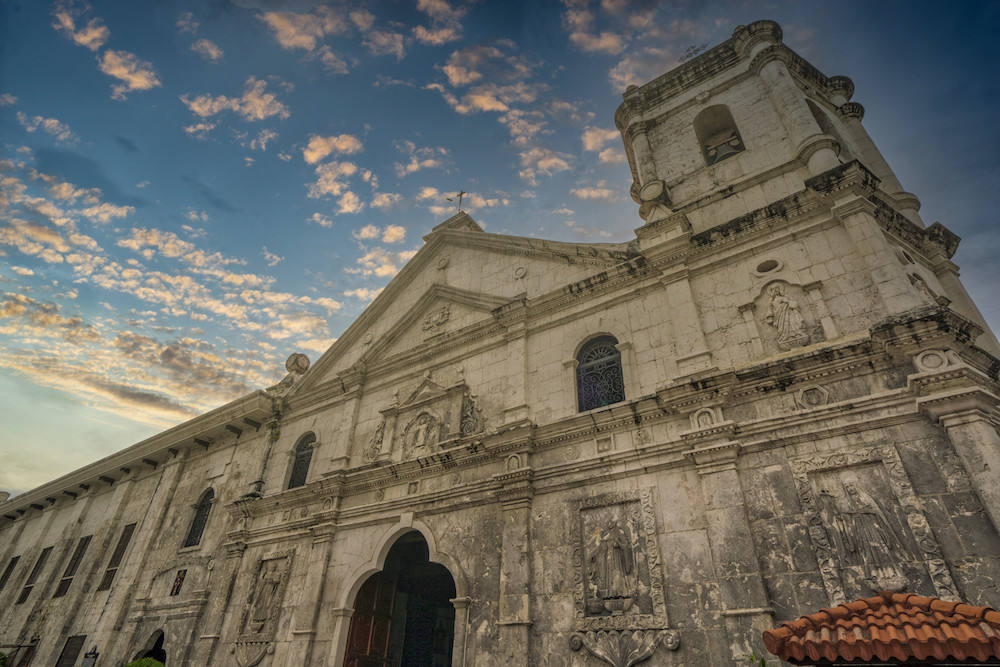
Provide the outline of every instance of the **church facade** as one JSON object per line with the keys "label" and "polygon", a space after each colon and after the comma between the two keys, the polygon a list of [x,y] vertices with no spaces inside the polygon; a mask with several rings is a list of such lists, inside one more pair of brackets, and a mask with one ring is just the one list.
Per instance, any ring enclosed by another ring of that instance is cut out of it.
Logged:
{"label": "church facade", "polygon": [[961,284],[952,258],[960,239],[938,222],[928,226],[865,131],[849,78],[825,75],[782,44],[779,25],[761,21],[737,28],[730,39],[641,87],[629,87],[614,119],[624,138],[642,225],[625,244],[572,244],[489,234],[463,212],[432,229],[419,252],[317,362],[292,354],[282,380],[0,505],[0,640],[12,663],[117,665],[147,654],[173,665],[487,666],[732,665],[761,650],[760,632],[817,609],[887,590],[1000,607],[1000,527],[999,345]]}

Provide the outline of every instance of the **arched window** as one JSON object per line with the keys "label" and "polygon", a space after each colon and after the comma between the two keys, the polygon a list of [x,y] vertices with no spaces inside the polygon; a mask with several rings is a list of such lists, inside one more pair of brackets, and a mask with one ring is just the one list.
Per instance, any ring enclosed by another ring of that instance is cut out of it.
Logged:
{"label": "arched window", "polygon": [[695,117],[694,124],[696,134],[705,160],[708,165],[713,165],[746,150],[729,109],[724,105],[714,105],[703,110]]}
{"label": "arched window", "polygon": [[579,411],[584,411],[624,401],[625,397],[621,355],[616,346],[618,342],[614,337],[605,335],[592,339],[583,346],[577,357],[577,384]]}
{"label": "arched window", "polygon": [[214,491],[209,488],[203,495],[197,504],[194,517],[188,534],[184,542],[183,547],[195,546],[199,544],[206,526],[209,515],[214,498]]}
{"label": "arched window", "polygon": [[300,487],[305,485],[311,460],[313,453],[313,444],[316,440],[315,434],[309,433],[301,438],[295,449],[295,454],[287,487],[289,489]]}

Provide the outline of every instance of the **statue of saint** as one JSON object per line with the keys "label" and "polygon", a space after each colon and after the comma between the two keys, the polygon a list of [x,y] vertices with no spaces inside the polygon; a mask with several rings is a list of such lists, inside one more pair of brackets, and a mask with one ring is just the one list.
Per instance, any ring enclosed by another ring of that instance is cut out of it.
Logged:
{"label": "statue of saint", "polygon": [[809,342],[809,336],[805,328],[805,324],[795,300],[785,295],[782,285],[777,282],[768,287],[767,291],[770,296],[770,301],[765,319],[766,323],[775,328],[778,334],[777,343],[783,349],[789,349],[802,346]]}
{"label": "statue of saint", "polygon": [[629,608],[636,593],[635,578],[633,574],[635,567],[633,550],[625,531],[615,523],[602,531],[598,546],[591,557],[591,578],[596,587],[596,596],[605,603],[605,607],[613,613],[624,611]]}
{"label": "statue of saint", "polygon": [[251,610],[250,627],[253,632],[260,632],[278,603],[278,594],[282,579],[281,566],[281,560],[271,560],[264,563],[262,567],[255,597]]}

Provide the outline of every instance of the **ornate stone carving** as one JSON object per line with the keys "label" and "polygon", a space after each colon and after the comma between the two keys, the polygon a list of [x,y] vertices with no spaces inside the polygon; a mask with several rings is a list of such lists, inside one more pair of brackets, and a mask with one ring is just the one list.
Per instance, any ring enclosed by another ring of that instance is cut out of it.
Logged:
{"label": "ornate stone carving", "polygon": [[817,385],[812,385],[801,388],[795,395],[796,400],[800,407],[807,409],[819,407],[824,405],[828,402],[829,396],[829,392],[825,389]]}
{"label": "ornate stone carving", "polygon": [[434,334],[438,333],[443,325],[450,319],[450,309],[448,305],[445,305],[440,308],[434,310],[428,313],[424,320],[422,327],[424,331],[428,331]]}
{"label": "ornate stone carving", "polygon": [[485,422],[480,409],[476,403],[476,397],[468,390],[463,394],[461,420],[460,423],[460,432],[462,437],[482,433],[485,429]]}
{"label": "ornate stone carving", "polygon": [[570,648],[577,651],[585,647],[590,653],[614,667],[630,667],[650,657],[661,642],[671,650],[675,650],[679,645],[679,636],[676,632],[664,630],[656,631],[590,631],[583,633],[574,633],[570,638]]}
{"label": "ornate stone carving", "polygon": [[364,452],[365,459],[369,462],[376,460],[381,453],[383,444],[386,425],[384,417],[379,423],[372,435]]}
{"label": "ornate stone carving", "polygon": [[574,651],[586,647],[593,655],[616,667],[629,667],[651,656],[661,642],[673,651],[680,643],[677,633],[669,630],[666,608],[652,496],[649,489],[637,491],[609,493],[577,502],[578,515],[572,526],[572,536],[574,568],[575,630],[570,642]]}
{"label": "ornate stone carving", "polygon": [[845,578],[857,588],[860,584],[872,591],[900,589],[912,578],[905,575],[908,568],[925,567],[938,596],[944,599],[956,599],[955,585],[947,568],[939,545],[928,524],[923,510],[897,452],[891,444],[863,450],[830,454],[794,460],[791,464],[793,476],[823,580],[832,604],[838,604],[864,593],[855,589],[849,597],[844,590]]}
{"label": "ornate stone carving", "polygon": [[439,419],[428,411],[420,413],[407,424],[402,434],[404,446],[415,453],[431,445],[436,444],[439,440],[443,425]]}
{"label": "ornate stone carving", "polygon": [[770,299],[764,322],[776,329],[777,333],[777,345],[784,350],[788,350],[809,344],[809,334],[807,330],[797,302],[785,294],[783,285],[779,283],[773,283],[766,288]]}
{"label": "ornate stone carving", "polygon": [[285,552],[260,561],[248,595],[244,612],[241,633],[230,647],[240,667],[252,667],[260,662],[266,655],[274,650],[273,642],[291,567],[291,552]]}

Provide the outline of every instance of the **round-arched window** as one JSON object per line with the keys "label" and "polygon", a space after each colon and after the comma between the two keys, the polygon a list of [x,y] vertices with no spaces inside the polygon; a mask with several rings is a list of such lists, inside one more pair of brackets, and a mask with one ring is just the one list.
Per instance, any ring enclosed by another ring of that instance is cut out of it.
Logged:
{"label": "round-arched window", "polygon": [[214,498],[214,489],[208,489],[201,498],[195,509],[195,514],[188,534],[183,545],[185,547],[195,546],[200,544],[201,539],[207,523]]}
{"label": "round-arched window", "polygon": [[290,476],[287,488],[290,489],[300,487],[305,485],[311,460],[313,453],[313,444],[316,440],[315,434],[309,433],[302,437],[295,449],[295,453]]}
{"label": "round-arched window", "polygon": [[624,383],[620,353],[616,346],[618,342],[613,336],[600,336],[586,343],[577,355],[577,386],[579,411],[585,411],[625,401]]}

